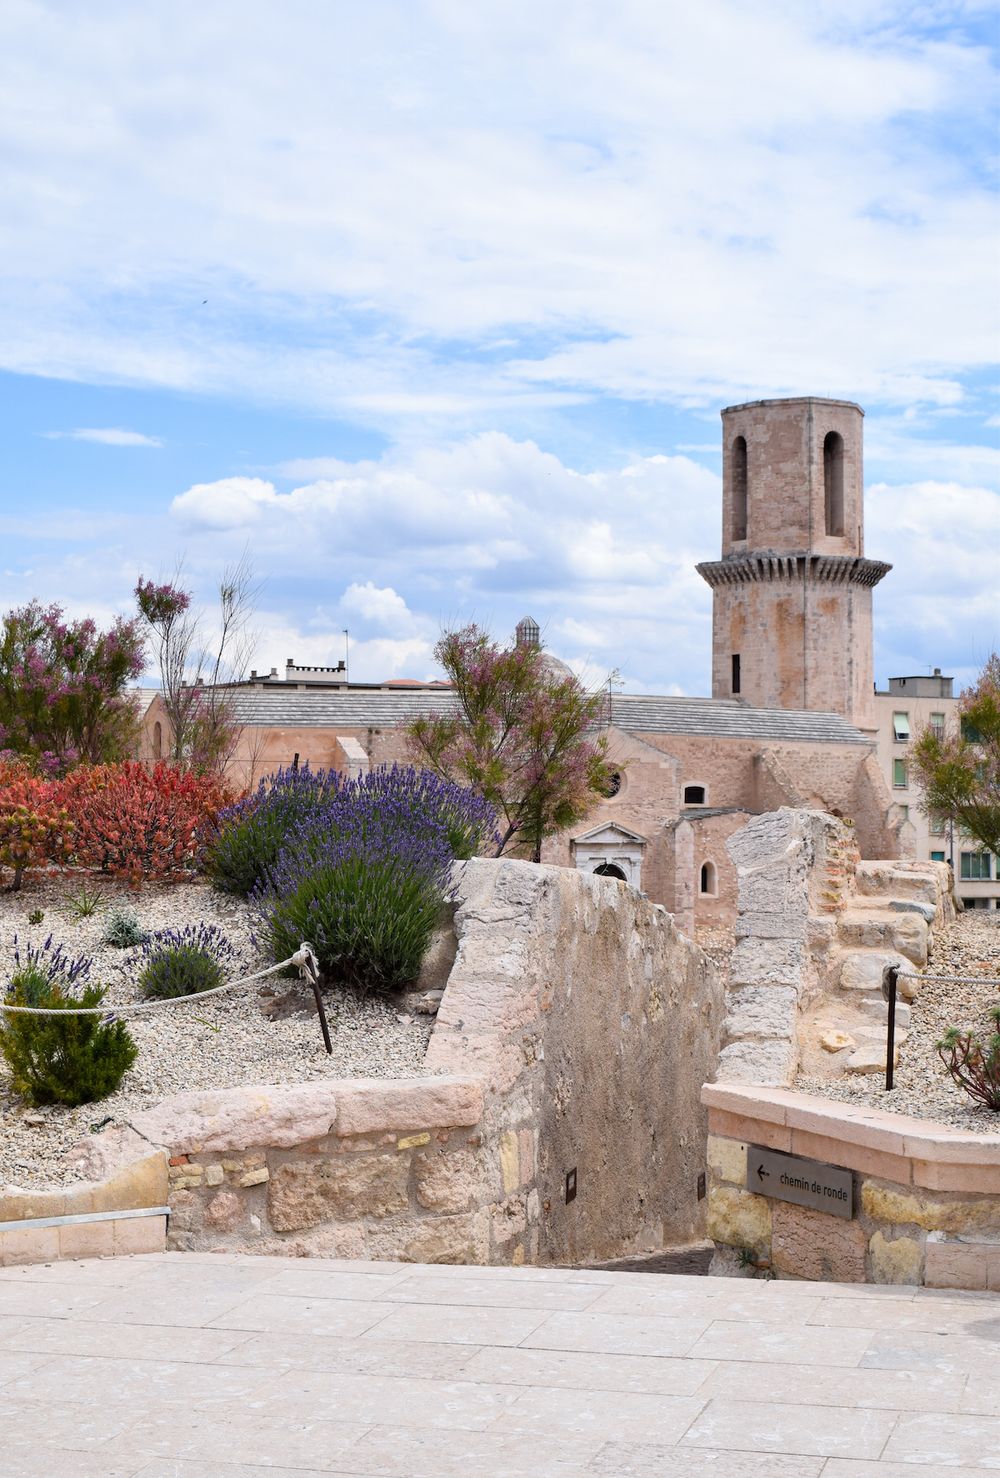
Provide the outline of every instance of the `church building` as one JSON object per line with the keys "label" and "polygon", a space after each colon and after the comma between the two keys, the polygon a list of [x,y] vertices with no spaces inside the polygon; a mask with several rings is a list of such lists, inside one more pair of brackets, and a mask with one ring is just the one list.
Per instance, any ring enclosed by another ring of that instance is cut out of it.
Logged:
{"label": "church building", "polygon": [[[735,916],[735,879],[725,841],[752,816],[786,806],[817,806],[853,821],[861,856],[872,858],[912,855],[914,832],[885,778],[876,753],[872,636],[872,591],[892,567],[864,554],[863,410],[851,402],[810,397],[756,401],[723,409],[723,480],[721,557],[697,566],[713,593],[712,697],[698,698],[616,694],[610,698],[609,751],[616,768],[613,790],[577,830],[547,840],[542,859],[620,878],[667,907],[682,929],[731,924]],[[324,677],[290,663],[284,678],[255,676],[230,690],[237,719],[244,727],[236,768],[258,776],[294,760],[353,771],[406,758],[404,727],[417,715],[448,708],[454,700],[441,684],[352,685],[335,669]],[[157,699],[147,714],[147,746],[154,753],[153,725],[165,720]],[[528,618],[518,625],[518,641],[538,642],[538,626]]]}

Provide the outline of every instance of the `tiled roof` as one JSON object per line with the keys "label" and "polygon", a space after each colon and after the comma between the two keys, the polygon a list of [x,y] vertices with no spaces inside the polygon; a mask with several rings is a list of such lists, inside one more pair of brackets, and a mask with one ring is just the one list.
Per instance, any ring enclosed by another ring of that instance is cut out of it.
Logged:
{"label": "tiled roof", "polygon": [[[755,709],[734,700],[636,695],[615,695],[611,703],[614,726],[631,732],[670,733],[771,741],[864,744],[871,742],[838,714],[791,710]],[[336,730],[384,729],[406,724],[417,716],[452,712],[456,701],[449,690],[282,690],[281,683],[266,688],[236,688],[231,696],[237,722],[247,726],[285,728],[321,727]]]}

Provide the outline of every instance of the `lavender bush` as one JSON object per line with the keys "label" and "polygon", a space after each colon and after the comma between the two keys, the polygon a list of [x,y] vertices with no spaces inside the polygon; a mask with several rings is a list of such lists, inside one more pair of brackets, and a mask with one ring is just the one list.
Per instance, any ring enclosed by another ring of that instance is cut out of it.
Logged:
{"label": "lavender bush", "polygon": [[68,956],[62,944],[54,945],[51,933],[40,947],[28,943],[22,952],[16,933],[13,940],[14,976],[28,971],[44,982],[46,987],[54,986],[64,991],[70,990],[75,984],[86,982],[90,974],[93,962],[89,956]]}
{"label": "lavender bush", "polygon": [[152,934],[143,946],[144,964],[139,976],[139,987],[146,998],[166,999],[195,994],[217,987],[225,982],[225,966],[234,963],[238,957],[226,935],[215,925],[201,923],[182,928],[162,930]]}
{"label": "lavender bush", "polygon": [[408,767],[393,766],[341,784],[334,794],[290,832],[265,884],[255,891],[254,904],[260,931],[276,961],[292,953],[304,939],[314,945],[323,975],[363,990],[390,991],[411,982],[417,975],[444,902],[451,892],[451,866],[456,857],[468,857],[488,838],[494,827],[493,812],[479,796],[453,783]]}
{"label": "lavender bush", "polygon": [[209,852],[207,869],[213,886],[224,893],[247,898],[258,886],[269,884],[273,869],[288,834],[338,794],[342,781],[338,771],[312,770],[306,765],[299,770],[283,769],[261,780],[255,792],[221,813],[218,819],[218,834]]}

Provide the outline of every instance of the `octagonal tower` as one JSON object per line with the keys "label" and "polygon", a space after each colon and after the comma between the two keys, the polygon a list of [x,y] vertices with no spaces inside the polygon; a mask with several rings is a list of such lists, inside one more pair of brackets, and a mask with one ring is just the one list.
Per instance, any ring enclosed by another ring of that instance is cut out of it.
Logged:
{"label": "octagonal tower", "polygon": [[836,711],[861,728],[873,729],[872,591],[892,565],[864,558],[862,408],[849,401],[805,397],[752,402],[723,409],[723,510],[722,559],[697,566],[713,592],[713,697],[739,697],[756,707]]}

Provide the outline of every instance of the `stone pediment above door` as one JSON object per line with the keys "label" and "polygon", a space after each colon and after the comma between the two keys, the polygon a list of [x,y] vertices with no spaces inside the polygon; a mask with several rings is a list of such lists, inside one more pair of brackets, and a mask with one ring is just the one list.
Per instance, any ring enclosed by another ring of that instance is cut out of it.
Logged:
{"label": "stone pediment above door", "polygon": [[647,839],[640,834],[634,832],[618,823],[606,823],[573,839],[573,846],[614,846],[645,847]]}

